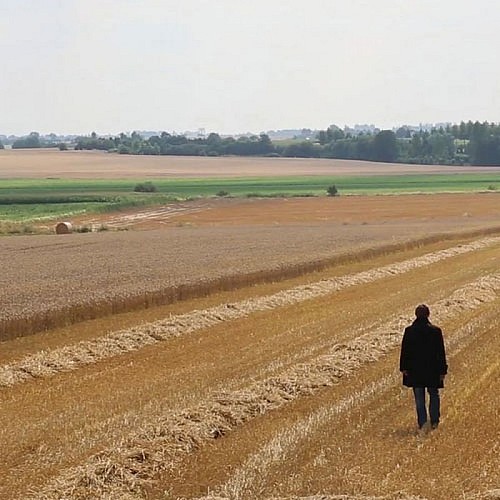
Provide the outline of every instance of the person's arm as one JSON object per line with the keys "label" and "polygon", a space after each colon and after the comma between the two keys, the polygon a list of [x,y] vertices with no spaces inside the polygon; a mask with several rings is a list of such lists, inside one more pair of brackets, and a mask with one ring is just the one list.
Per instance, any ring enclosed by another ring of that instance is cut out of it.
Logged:
{"label": "person's arm", "polygon": [[440,374],[441,380],[444,380],[448,370],[443,336],[441,329],[438,329],[438,359],[440,370]]}
{"label": "person's arm", "polygon": [[409,336],[408,329],[405,329],[402,342],[400,356],[400,370],[404,375],[408,375],[409,367]]}

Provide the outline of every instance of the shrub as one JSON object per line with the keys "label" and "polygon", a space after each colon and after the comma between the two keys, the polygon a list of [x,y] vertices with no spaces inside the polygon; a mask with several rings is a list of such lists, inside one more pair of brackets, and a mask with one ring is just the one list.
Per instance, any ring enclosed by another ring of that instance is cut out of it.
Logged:
{"label": "shrub", "polygon": [[490,184],[487,189],[490,191],[495,191],[497,190],[497,186],[492,184]]}
{"label": "shrub", "polygon": [[137,185],[134,188],[134,192],[138,192],[149,193],[157,192],[157,188],[152,182],[148,181],[147,182],[135,184]]}
{"label": "shrub", "polygon": [[338,196],[339,194],[338,190],[335,184],[331,184],[327,189],[328,196]]}
{"label": "shrub", "polygon": [[229,195],[230,194],[229,192],[224,190],[221,190],[216,193],[216,196],[220,197],[224,197]]}

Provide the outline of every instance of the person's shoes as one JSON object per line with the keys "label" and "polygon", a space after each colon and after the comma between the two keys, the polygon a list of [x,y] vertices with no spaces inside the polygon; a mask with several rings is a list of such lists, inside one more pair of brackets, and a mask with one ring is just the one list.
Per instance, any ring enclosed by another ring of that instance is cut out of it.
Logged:
{"label": "person's shoes", "polygon": [[428,433],[429,429],[429,425],[426,421],[424,424],[418,426],[417,435],[420,436],[424,436]]}
{"label": "person's shoes", "polygon": [[434,430],[438,428],[439,423],[438,422],[434,422],[432,423],[431,424],[431,429]]}

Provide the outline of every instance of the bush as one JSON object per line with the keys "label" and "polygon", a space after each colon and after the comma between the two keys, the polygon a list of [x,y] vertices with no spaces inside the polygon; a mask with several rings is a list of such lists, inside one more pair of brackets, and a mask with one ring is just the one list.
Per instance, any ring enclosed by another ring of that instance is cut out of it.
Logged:
{"label": "bush", "polygon": [[224,190],[221,190],[216,193],[216,196],[220,197],[224,197],[229,195],[230,194],[229,192]]}
{"label": "bush", "polygon": [[339,194],[338,190],[335,184],[331,184],[327,189],[328,196],[338,196]]}
{"label": "bush", "polygon": [[59,150],[62,151],[67,151],[68,149],[67,144],[65,143],[60,143],[58,146]]}
{"label": "bush", "polygon": [[157,188],[152,182],[148,181],[147,182],[135,184],[137,185],[134,188],[134,192],[138,192],[149,193],[157,192]]}

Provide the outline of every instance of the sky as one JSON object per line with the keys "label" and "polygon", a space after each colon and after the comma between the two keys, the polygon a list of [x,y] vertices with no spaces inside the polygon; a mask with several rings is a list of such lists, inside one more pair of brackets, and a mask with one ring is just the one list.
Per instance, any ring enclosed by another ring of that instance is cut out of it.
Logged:
{"label": "sky", "polygon": [[290,128],[324,129],[333,123],[341,126],[367,122],[386,129],[404,124],[458,122],[465,119],[500,122],[500,2],[493,0],[210,0],[0,0],[0,134],[55,133],[113,133],[136,130],[161,130],[181,132],[205,127],[207,132],[238,133]]}

